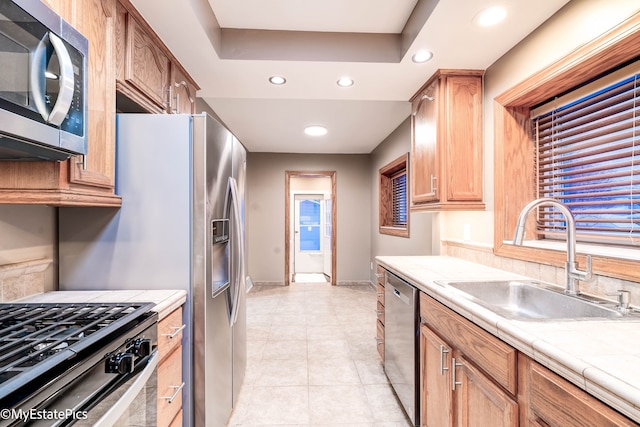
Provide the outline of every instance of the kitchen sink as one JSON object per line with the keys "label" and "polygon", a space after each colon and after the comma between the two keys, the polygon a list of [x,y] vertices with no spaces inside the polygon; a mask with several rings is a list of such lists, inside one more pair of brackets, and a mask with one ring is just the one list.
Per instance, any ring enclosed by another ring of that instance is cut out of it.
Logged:
{"label": "kitchen sink", "polygon": [[504,317],[516,320],[598,319],[640,319],[640,312],[630,308],[624,313],[618,310],[615,302],[583,295],[573,296],[565,294],[562,289],[534,281],[507,280],[509,281],[439,281],[435,283],[453,290],[457,294],[491,310]]}

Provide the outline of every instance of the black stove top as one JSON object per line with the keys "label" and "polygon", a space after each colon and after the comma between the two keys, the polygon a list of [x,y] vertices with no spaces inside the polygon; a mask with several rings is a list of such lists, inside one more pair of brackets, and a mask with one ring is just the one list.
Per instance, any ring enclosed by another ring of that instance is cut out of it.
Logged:
{"label": "black stove top", "polygon": [[[101,352],[100,357],[104,356],[104,351],[109,348],[109,342],[121,341],[123,335],[147,318],[158,315],[152,311],[154,303],[56,303],[52,304],[30,303],[17,304],[6,303],[0,305],[0,402],[9,403],[26,388],[41,387],[50,382],[96,352]],[[156,322],[156,317],[150,320]]]}

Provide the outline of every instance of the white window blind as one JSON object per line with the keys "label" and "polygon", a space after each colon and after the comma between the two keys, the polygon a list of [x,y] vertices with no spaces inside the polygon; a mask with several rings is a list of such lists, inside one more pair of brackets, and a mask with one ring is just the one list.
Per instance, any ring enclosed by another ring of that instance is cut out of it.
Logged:
{"label": "white window blind", "polygon": [[[533,117],[533,130],[536,143],[536,183],[539,197],[551,197],[565,203],[576,218],[577,238],[581,241],[599,242],[626,245],[640,245],[640,239],[640,153],[640,74],[636,74],[585,95],[581,94],[579,99],[557,106],[552,111]],[[546,238],[564,238],[564,220],[561,214],[552,208],[544,208],[539,211],[538,224],[538,234]]]}
{"label": "white window blind", "polygon": [[402,172],[392,177],[392,225],[395,227],[407,227],[407,195],[406,176],[407,178],[406,170],[403,170]]}

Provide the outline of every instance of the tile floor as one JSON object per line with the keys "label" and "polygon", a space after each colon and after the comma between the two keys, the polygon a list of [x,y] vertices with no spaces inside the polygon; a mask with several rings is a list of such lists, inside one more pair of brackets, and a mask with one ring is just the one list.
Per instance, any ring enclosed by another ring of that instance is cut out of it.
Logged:
{"label": "tile floor", "polygon": [[339,426],[406,427],[410,426],[385,376],[375,343],[376,323],[376,294],[371,286],[331,286],[325,283],[295,283],[290,286],[254,286],[248,296],[247,312],[248,334],[248,366],[244,385],[228,426]]}

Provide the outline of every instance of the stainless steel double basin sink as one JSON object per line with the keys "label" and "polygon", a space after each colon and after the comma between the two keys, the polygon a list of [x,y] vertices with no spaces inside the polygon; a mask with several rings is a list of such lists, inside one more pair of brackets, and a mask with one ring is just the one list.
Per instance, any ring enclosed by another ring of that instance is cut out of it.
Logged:
{"label": "stainless steel double basin sink", "polygon": [[632,308],[623,311],[618,309],[615,302],[588,296],[580,295],[576,296],[565,294],[563,289],[536,281],[518,280],[497,280],[493,281],[436,281],[435,283],[451,290],[457,295],[480,305],[503,317],[514,320],[535,321],[570,319],[589,319],[640,320],[640,312]]}

